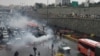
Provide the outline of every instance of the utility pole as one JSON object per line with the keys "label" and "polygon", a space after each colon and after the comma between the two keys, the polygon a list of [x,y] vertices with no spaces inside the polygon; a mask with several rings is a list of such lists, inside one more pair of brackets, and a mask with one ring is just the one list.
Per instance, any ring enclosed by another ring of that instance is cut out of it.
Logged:
{"label": "utility pole", "polygon": [[47,21],[47,25],[48,23],[48,0],[47,1],[47,19],[46,17]]}

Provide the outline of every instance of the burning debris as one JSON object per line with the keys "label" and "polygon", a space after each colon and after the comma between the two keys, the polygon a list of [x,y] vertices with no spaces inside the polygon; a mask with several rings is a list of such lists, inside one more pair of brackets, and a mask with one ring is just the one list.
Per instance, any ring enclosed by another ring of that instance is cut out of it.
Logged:
{"label": "burning debris", "polygon": [[39,23],[35,20],[28,20],[28,18],[24,16],[22,16],[19,14],[15,15],[13,17],[6,19],[5,18],[6,23],[2,21],[0,23],[1,23],[0,28],[0,34],[1,32],[0,37],[0,44],[2,44],[6,45],[7,48],[10,48],[8,47],[13,48],[18,48],[23,47],[29,45],[40,44],[40,43],[50,39],[53,37],[52,30],[49,28],[45,26],[43,25],[45,24]]}

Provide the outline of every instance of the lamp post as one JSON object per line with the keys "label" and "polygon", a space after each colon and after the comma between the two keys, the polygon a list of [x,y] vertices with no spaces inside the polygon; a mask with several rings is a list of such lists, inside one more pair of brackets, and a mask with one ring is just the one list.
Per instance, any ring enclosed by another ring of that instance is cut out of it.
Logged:
{"label": "lamp post", "polygon": [[47,1],[47,25],[48,23],[48,0]]}

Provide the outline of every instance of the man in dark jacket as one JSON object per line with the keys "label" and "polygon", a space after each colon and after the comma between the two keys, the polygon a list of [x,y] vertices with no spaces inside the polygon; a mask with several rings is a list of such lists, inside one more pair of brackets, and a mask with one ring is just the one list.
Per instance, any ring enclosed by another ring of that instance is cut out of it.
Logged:
{"label": "man in dark jacket", "polygon": [[38,56],[40,56],[40,52],[38,52]]}
{"label": "man in dark jacket", "polygon": [[37,49],[38,48],[34,47],[33,46],[34,54],[36,56],[36,53]]}
{"label": "man in dark jacket", "polygon": [[33,56],[31,53],[29,56]]}
{"label": "man in dark jacket", "polygon": [[14,54],[14,56],[19,56],[19,53],[16,51]]}

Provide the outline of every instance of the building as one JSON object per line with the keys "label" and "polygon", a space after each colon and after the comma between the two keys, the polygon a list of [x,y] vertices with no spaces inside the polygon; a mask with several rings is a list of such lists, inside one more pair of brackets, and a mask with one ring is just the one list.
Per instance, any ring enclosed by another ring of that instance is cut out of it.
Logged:
{"label": "building", "polygon": [[65,5],[69,5],[70,4],[70,0],[55,0],[55,4],[56,6],[59,5],[64,6]]}
{"label": "building", "polygon": [[0,19],[5,17],[6,19],[10,14],[11,16],[11,9],[9,7],[3,6],[5,7],[0,7]]}
{"label": "building", "polygon": [[90,0],[86,0],[85,4],[84,2],[84,7],[89,7]]}

